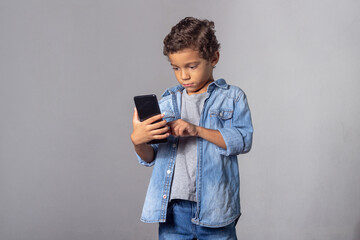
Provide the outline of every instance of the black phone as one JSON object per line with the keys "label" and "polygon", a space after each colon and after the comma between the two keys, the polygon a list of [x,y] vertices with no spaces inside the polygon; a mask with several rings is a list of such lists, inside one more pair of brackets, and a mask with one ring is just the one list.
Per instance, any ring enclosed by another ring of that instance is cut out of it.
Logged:
{"label": "black phone", "polygon": [[[142,121],[159,114],[161,113],[160,110],[158,103],[157,98],[155,94],[148,94],[150,95],[145,95],[135,96],[134,99],[135,105],[139,116],[139,120]],[[152,144],[163,143],[167,142],[167,138],[163,139],[149,141],[148,144]],[[158,120],[160,121],[155,121],[158,122],[163,120]]]}

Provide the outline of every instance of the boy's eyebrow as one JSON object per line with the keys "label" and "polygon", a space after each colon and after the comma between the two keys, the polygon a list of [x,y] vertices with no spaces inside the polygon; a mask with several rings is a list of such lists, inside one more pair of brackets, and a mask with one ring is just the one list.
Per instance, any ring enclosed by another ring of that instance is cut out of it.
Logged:
{"label": "boy's eyebrow", "polygon": [[[197,61],[193,61],[195,62],[190,62],[184,65],[187,66],[188,66],[192,64],[198,64],[201,62]],[[176,67],[178,66],[172,63],[169,64],[172,66],[176,66]]]}

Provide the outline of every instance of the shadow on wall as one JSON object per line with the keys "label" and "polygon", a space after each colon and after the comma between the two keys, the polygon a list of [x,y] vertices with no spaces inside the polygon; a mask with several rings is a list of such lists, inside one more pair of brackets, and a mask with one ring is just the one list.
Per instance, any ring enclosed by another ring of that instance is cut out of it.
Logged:
{"label": "shadow on wall", "polygon": [[353,240],[360,240],[360,220],[359,220],[355,228],[354,232],[354,236]]}

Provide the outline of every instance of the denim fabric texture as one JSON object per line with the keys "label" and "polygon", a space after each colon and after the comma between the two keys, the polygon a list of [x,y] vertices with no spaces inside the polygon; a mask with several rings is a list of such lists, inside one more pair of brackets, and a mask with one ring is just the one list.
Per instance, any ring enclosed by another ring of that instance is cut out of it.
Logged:
{"label": "denim fabric texture", "polygon": [[[237,155],[250,151],[252,143],[253,130],[250,111],[245,94],[239,87],[228,85],[224,79],[219,79],[208,85],[207,94],[200,118],[199,126],[211,129],[219,130],[226,144],[226,149],[221,148],[201,138],[197,138],[197,162],[196,185],[196,211],[192,220],[194,224],[214,228],[226,226],[232,223],[240,217],[240,185]],[[179,138],[170,135],[167,143],[152,145],[155,153],[155,160],[148,164],[137,155],[140,164],[147,166],[154,166],[143,208],[141,220],[150,223],[166,221],[167,212],[178,143]],[[161,112],[165,114],[164,118],[168,123],[181,118],[181,98],[184,87],[180,85],[167,89],[159,102]]]}
{"label": "denim fabric texture", "polygon": [[196,202],[185,200],[172,200],[169,204],[167,215],[167,222],[159,224],[159,240],[190,240],[194,239],[209,240],[235,240],[237,239],[235,226],[237,222],[234,222],[224,227],[216,228],[210,228],[193,224],[190,220],[195,216],[196,210]]}

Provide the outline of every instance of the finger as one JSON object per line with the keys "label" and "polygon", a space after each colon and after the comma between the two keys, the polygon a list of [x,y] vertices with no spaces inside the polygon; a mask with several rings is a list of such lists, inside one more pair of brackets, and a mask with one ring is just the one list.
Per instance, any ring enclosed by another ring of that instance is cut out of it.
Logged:
{"label": "finger", "polygon": [[149,126],[149,129],[152,130],[156,129],[161,128],[167,125],[167,124],[166,120],[162,120],[162,121],[154,123]]}
{"label": "finger", "polygon": [[170,127],[166,126],[162,128],[161,128],[151,131],[151,134],[155,136],[155,135],[159,135],[164,134],[169,132],[169,128]]}
{"label": "finger", "polygon": [[169,137],[170,134],[168,133],[164,133],[166,134],[161,134],[153,136],[153,139],[157,139],[156,140],[160,139],[164,139],[168,137]]}
{"label": "finger", "polygon": [[169,131],[171,135],[176,136],[173,128],[171,126]]}
{"label": "finger", "polygon": [[180,127],[178,131],[179,136],[183,136],[184,134],[185,128],[184,127]]}
{"label": "finger", "polygon": [[178,127],[178,120],[176,120],[174,121],[168,122],[167,125],[173,130],[177,125]]}
{"label": "finger", "polygon": [[175,126],[173,129],[174,133],[175,136],[179,136],[179,126]]}
{"label": "finger", "polygon": [[145,120],[144,123],[147,125],[151,124],[157,121],[162,119],[164,116],[164,114],[160,114],[156,115]]}
{"label": "finger", "polygon": [[134,107],[133,120],[134,124],[135,123],[139,122],[139,118],[138,113],[136,107]]}
{"label": "finger", "polygon": [[167,124],[171,129],[172,125],[173,127],[174,121],[170,122],[167,122]]}
{"label": "finger", "polygon": [[170,128],[171,135],[176,136],[177,136],[177,130],[179,127],[179,120],[174,120],[176,121],[168,122],[167,124]]}

